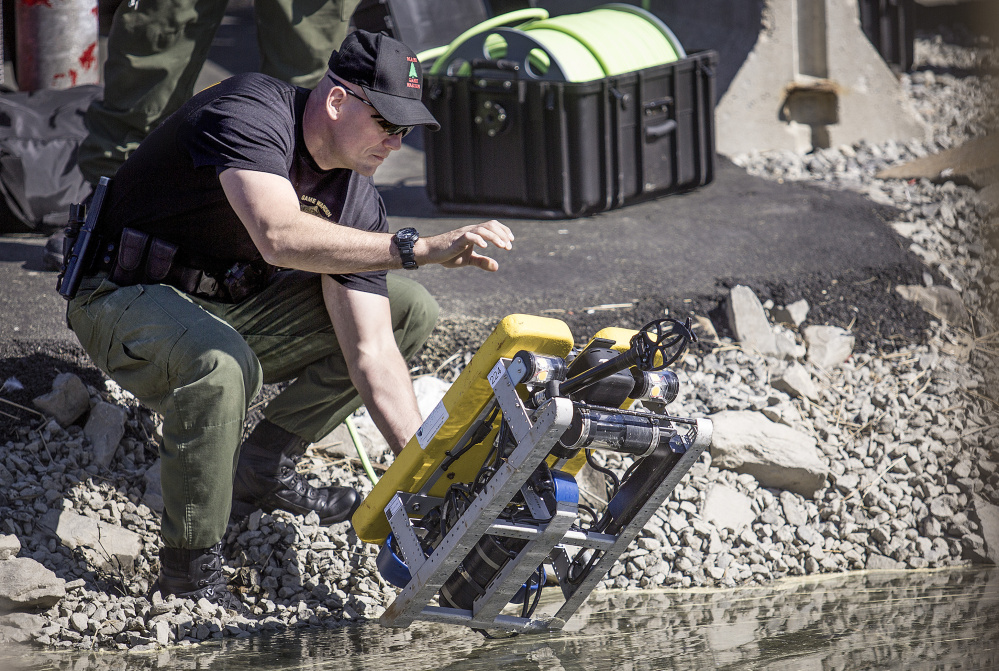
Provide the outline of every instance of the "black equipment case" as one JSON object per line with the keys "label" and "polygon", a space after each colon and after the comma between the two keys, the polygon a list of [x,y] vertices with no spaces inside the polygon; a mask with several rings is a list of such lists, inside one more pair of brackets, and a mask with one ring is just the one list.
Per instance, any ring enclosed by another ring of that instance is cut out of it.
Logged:
{"label": "black equipment case", "polygon": [[914,58],[915,18],[915,0],[860,0],[859,5],[860,22],[863,31],[888,64],[901,73],[911,70]]}
{"label": "black equipment case", "polygon": [[424,133],[428,197],[442,210],[493,216],[552,218],[576,217],[708,184],[713,178],[715,147],[714,115],[716,51],[702,51],[670,63],[587,82],[536,80],[500,61],[475,62],[469,77],[426,73],[424,101],[441,124],[441,131]]}

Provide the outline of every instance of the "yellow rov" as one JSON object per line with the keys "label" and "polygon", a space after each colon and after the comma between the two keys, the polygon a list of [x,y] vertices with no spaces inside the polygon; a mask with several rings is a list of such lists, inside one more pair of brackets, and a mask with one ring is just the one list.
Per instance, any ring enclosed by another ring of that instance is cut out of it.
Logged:
{"label": "yellow rov", "polygon": [[[615,328],[600,330],[583,350],[572,357],[573,339],[568,326],[560,320],[515,314],[503,319],[353,516],[353,526],[361,540],[382,545],[377,564],[384,578],[402,590],[380,619],[385,626],[404,627],[418,619],[457,624],[483,630],[536,631],[561,629],[711,442],[711,421],[668,415],[664,409],[678,394],[679,378],[668,369],[696,339],[689,325],[670,318],[651,322],[638,331]],[[583,466],[601,468],[592,458],[592,450],[610,450],[634,459],[604,508],[598,511],[580,502],[575,476]],[[553,615],[536,613],[542,586],[555,580],[563,600]],[[642,401],[641,409],[629,409],[635,400]]]}

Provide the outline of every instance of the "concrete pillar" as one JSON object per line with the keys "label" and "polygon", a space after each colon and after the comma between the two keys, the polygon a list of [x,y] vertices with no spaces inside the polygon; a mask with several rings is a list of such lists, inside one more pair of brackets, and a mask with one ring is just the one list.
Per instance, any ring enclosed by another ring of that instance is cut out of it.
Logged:
{"label": "concrete pillar", "polygon": [[861,30],[857,0],[765,0],[762,15],[762,26],[756,41],[716,106],[717,151],[729,155],[759,150],[790,150],[802,152],[864,140],[875,143],[890,139],[905,140],[924,137],[926,131],[916,112],[906,105],[898,79]]}

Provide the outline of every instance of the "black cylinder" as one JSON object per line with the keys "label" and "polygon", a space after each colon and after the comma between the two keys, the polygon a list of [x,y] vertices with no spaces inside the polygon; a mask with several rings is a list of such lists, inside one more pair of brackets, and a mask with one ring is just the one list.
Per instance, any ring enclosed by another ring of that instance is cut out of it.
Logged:
{"label": "black cylinder", "polygon": [[466,556],[458,568],[449,578],[440,589],[440,600],[442,604],[450,607],[470,610],[475,599],[486,591],[489,584],[511,558],[515,556],[526,545],[527,541],[487,535],[480,540]]}
{"label": "black cylinder", "polygon": [[659,426],[654,418],[592,407],[576,406],[572,422],[559,441],[562,447],[576,449],[602,449],[641,457],[650,453],[658,445],[660,433]]}

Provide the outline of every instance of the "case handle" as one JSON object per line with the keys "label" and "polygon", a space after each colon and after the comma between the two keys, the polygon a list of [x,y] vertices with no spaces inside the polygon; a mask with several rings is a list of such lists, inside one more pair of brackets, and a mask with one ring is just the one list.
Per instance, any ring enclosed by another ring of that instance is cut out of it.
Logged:
{"label": "case handle", "polygon": [[674,120],[670,119],[662,123],[647,127],[645,132],[647,140],[652,141],[659,139],[671,132],[675,131],[678,123]]}

